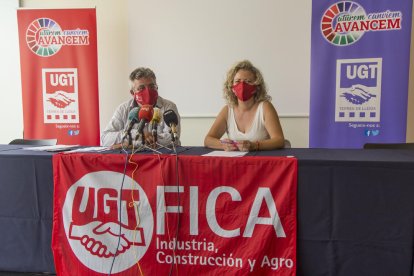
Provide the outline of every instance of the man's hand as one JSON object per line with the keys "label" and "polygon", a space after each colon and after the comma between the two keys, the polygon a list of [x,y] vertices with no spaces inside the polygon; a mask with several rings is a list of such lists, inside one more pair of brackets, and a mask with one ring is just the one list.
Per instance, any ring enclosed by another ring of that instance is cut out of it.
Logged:
{"label": "man's hand", "polygon": [[122,143],[115,144],[110,147],[110,149],[116,149],[114,150],[119,149],[120,149],[128,147],[128,143],[129,142],[125,141]]}
{"label": "man's hand", "polygon": [[144,132],[145,144],[150,147],[152,148],[156,148],[156,145],[154,137],[151,132],[145,131]]}

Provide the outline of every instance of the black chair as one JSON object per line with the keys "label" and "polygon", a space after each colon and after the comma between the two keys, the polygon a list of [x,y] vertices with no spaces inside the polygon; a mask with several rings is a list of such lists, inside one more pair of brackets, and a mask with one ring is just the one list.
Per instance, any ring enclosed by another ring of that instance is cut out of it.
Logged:
{"label": "black chair", "polygon": [[414,143],[367,143],[362,147],[365,149],[414,149]]}
{"label": "black chair", "polygon": [[11,145],[28,145],[45,146],[52,146],[57,144],[57,139],[14,139],[8,144]]}

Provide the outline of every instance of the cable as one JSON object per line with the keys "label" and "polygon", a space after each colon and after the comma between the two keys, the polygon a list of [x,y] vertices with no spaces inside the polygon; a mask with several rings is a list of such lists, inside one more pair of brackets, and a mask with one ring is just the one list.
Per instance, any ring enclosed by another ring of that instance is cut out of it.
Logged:
{"label": "cable", "polygon": [[[174,257],[171,266],[169,274],[169,276],[173,275],[172,274],[173,267],[175,264],[176,268],[176,272],[178,276],[178,265],[175,261],[175,255],[176,247],[178,243],[178,237],[180,226],[180,218],[181,216],[179,212],[178,213],[177,225],[176,230],[176,237],[175,235],[176,243],[174,244],[173,255]],[[177,152],[175,151],[175,156],[176,164],[175,169],[176,167],[176,177],[177,193],[178,207],[180,206],[180,202],[179,183],[179,170],[178,161],[179,161]],[[175,150],[175,146],[174,149]]]}
{"label": "cable", "polygon": [[[132,173],[132,181],[134,180],[133,175],[136,170],[137,170],[138,166],[138,164],[131,161],[134,154],[136,152],[142,149],[144,147],[138,147],[136,151],[134,148],[134,143],[130,143],[132,144],[132,149],[131,154],[129,160],[128,157],[128,145],[125,146],[124,142],[123,141],[125,138],[121,140],[121,146],[122,150],[126,155],[124,167],[123,176],[119,193],[119,223],[118,242],[117,244],[115,253],[113,257],[110,269],[108,275],[109,276],[111,275],[116,256],[117,256],[121,238],[122,226],[121,217],[122,219],[122,198],[121,198],[126,174],[127,164],[131,163],[136,165],[136,167]],[[143,275],[141,268],[138,261],[138,267],[140,271],[141,275]],[[137,213],[139,214],[138,210],[138,206],[137,209]],[[132,189],[131,191],[131,195],[133,193]],[[138,224],[135,229],[136,232],[136,230],[138,226]],[[134,201],[132,201],[134,205]]]}
{"label": "cable", "polygon": [[[136,171],[138,168],[138,163],[132,161],[132,158],[133,154],[130,155],[129,163],[135,165],[135,169],[132,171],[131,176],[131,201],[128,205],[128,207],[136,207],[136,213],[138,217],[137,220],[137,224],[134,228],[133,241],[133,245],[135,244],[136,238],[137,229],[138,229],[140,224],[139,207],[138,209],[139,203],[137,204],[136,205],[133,193],[134,189],[134,175]],[[142,271],[141,267],[138,260],[137,263],[138,268],[140,272],[140,275],[144,275]],[[134,254],[136,259],[139,259],[138,258],[136,254],[136,250],[134,250]],[[145,241],[145,236],[144,239]]]}
{"label": "cable", "polygon": [[[171,276],[174,265],[176,266],[176,271],[178,276],[178,265],[175,261],[175,255],[176,247],[178,240],[178,233],[180,226],[180,214],[178,213],[177,225],[175,239],[176,237],[176,242],[173,251],[173,261],[171,264],[169,275]],[[178,164],[178,155],[179,154],[175,153],[176,161],[176,172],[177,178],[176,178],[178,197],[178,208],[180,205],[180,200],[179,185]],[[169,223],[168,212],[166,212],[166,207],[164,204],[164,211],[166,215],[166,224],[168,240],[170,243],[171,239]],[[160,173],[162,180],[162,185],[165,186],[165,181],[164,177],[162,164],[161,160],[160,155],[157,155],[158,157],[159,162],[160,166]]]}
{"label": "cable", "polygon": [[[168,212],[166,210],[166,205],[164,204],[163,208],[165,209],[163,210],[166,216],[165,223],[166,221],[167,234],[168,238],[168,242],[171,242],[171,237],[170,232]],[[163,171],[162,161],[161,160],[160,155],[157,155],[159,161],[160,169],[161,181],[163,182],[161,183],[165,188],[165,181]],[[174,260],[175,258],[175,249],[173,252]],[[173,263],[172,266],[174,265]],[[165,201],[164,202],[165,204]]]}
{"label": "cable", "polygon": [[116,249],[111,265],[108,275],[109,276],[111,275],[112,271],[116,256],[117,256],[121,237],[121,226],[122,210],[121,206],[122,202],[121,199],[124,182],[126,174],[126,170],[128,162],[128,153],[122,146],[122,150],[126,153],[126,155],[124,167],[123,176],[119,193],[119,226],[118,243],[116,247]]}
{"label": "cable", "polygon": [[[110,276],[112,272],[113,266],[118,253],[121,238],[122,226],[121,217],[122,219],[122,202],[121,198],[126,174],[127,164],[130,163],[135,164],[136,166],[132,173],[131,177],[133,182],[134,178],[134,174],[138,167],[138,163],[132,162],[132,158],[135,152],[146,148],[142,145],[135,150],[134,147],[134,143],[132,143],[132,149],[131,154],[129,159],[128,154],[127,148],[129,147],[121,143],[122,150],[126,155],[124,167],[123,176],[119,193],[119,224],[118,241],[115,253],[113,257],[110,269],[108,276]],[[180,198],[179,186],[179,181],[178,156],[176,148],[174,143],[172,143],[174,153],[176,162],[175,166],[176,172],[177,196],[178,206],[180,206],[181,199]],[[177,224],[175,236],[176,241],[178,241],[178,238],[180,226],[180,213],[178,212]],[[135,204],[132,188],[131,191],[132,204],[137,206],[138,220],[138,225],[135,227],[134,232],[138,227],[140,222],[138,204]],[[165,187],[165,182],[164,177],[162,173],[162,164],[159,151],[152,151],[155,153],[156,152],[160,163],[162,181]],[[178,276],[178,264],[176,263],[174,257],[170,270],[169,274],[171,276],[174,265],[176,266],[176,271]],[[166,219],[168,238],[170,242],[171,240],[168,221],[168,214],[166,211],[167,217]],[[141,275],[143,275],[142,270],[138,260],[137,264]],[[177,243],[175,243],[173,251],[173,255],[175,256],[175,254]],[[135,233],[134,235],[134,243],[135,241]],[[166,206],[163,207],[166,208]]]}

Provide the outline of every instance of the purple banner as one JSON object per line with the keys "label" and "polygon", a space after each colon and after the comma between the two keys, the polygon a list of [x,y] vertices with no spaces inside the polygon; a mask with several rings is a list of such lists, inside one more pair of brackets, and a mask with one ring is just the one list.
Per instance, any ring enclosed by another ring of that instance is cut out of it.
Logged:
{"label": "purple banner", "polygon": [[362,148],[365,143],[405,142],[406,134],[410,46],[412,0],[373,0],[349,1],[313,0],[312,9],[310,124],[310,148]]}

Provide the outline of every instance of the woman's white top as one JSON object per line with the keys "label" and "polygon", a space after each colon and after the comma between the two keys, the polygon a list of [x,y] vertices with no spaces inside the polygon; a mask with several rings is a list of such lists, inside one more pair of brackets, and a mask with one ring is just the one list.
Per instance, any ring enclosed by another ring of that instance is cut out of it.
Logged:
{"label": "woman's white top", "polygon": [[256,111],[255,117],[253,119],[252,124],[248,130],[244,133],[239,130],[235,119],[233,107],[229,106],[228,110],[227,127],[227,134],[229,139],[234,140],[248,140],[253,142],[258,141],[269,139],[270,137],[265,127],[264,122],[263,106],[263,102],[260,102],[258,107]]}

